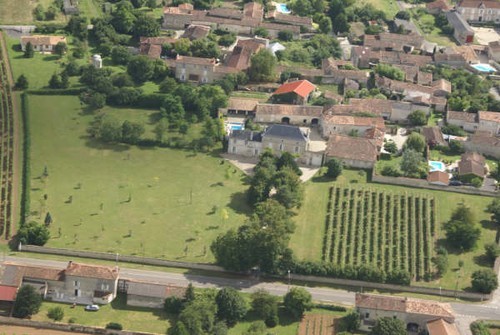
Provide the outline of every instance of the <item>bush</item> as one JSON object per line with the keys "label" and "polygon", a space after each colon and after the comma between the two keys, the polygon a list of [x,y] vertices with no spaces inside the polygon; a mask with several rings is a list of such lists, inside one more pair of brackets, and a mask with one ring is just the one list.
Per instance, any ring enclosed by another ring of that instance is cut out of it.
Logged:
{"label": "bush", "polygon": [[474,321],[470,326],[471,331],[473,335],[491,335],[487,326],[484,322],[478,321]]}
{"label": "bush", "polygon": [[64,312],[62,308],[60,307],[54,307],[50,308],[47,314],[47,316],[51,319],[55,321],[60,321],[62,320],[64,316]]}
{"label": "bush", "polygon": [[278,39],[280,39],[282,41],[289,41],[293,40],[293,33],[290,31],[287,30],[283,31],[279,31],[278,34]]}
{"label": "bush", "polygon": [[49,240],[50,236],[50,232],[46,226],[34,222],[30,222],[23,225],[18,231],[17,235],[17,240],[24,245],[30,244],[31,245],[35,245],[42,246]]}
{"label": "bush", "polygon": [[178,314],[180,313],[182,309],[183,303],[182,299],[175,296],[171,296],[167,298],[166,297],[164,304],[164,309],[167,313]]}
{"label": "bush", "polygon": [[342,166],[342,162],[335,158],[332,158],[326,163],[327,169],[326,175],[330,178],[336,179],[342,172],[343,167]]}
{"label": "bush", "polygon": [[111,322],[107,324],[105,328],[108,329],[119,330],[123,330],[123,326],[119,323],[113,322]]}
{"label": "bush", "polygon": [[485,269],[476,271],[472,275],[472,289],[477,292],[488,294],[490,293],[498,287],[498,281],[496,273],[490,269]]}
{"label": "bush", "polygon": [[78,320],[74,317],[71,317],[68,321],[69,324],[73,324],[77,322],[75,321]]}
{"label": "bush", "polygon": [[385,166],[382,170],[381,172],[382,176],[399,177],[403,176],[402,175],[401,171],[396,167],[390,166]]}
{"label": "bush", "polygon": [[497,257],[500,256],[500,248],[497,243],[493,242],[485,245],[485,255],[488,260],[490,263],[494,263]]}
{"label": "bush", "polygon": [[41,296],[33,286],[29,285],[25,285],[20,288],[17,294],[13,309],[13,316],[19,318],[25,318],[38,313],[42,303],[42,299]]}

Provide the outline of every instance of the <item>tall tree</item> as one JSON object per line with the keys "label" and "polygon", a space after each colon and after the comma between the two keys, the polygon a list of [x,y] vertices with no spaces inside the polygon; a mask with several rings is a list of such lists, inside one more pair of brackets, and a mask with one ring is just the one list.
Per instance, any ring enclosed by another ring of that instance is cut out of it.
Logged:
{"label": "tall tree", "polygon": [[313,306],[311,294],[303,288],[293,287],[289,291],[284,298],[284,304],[285,308],[294,318],[299,319],[303,316],[304,312],[310,310]]}
{"label": "tall tree", "polygon": [[135,57],[130,60],[127,67],[127,71],[134,81],[138,83],[142,83],[151,79],[154,73],[154,62],[146,56],[141,55]]}
{"label": "tall tree", "polygon": [[423,153],[425,149],[426,145],[425,139],[424,136],[416,132],[412,132],[408,137],[403,147],[404,150],[411,149],[415,150],[416,152]]}
{"label": "tall tree", "polygon": [[38,313],[42,303],[42,299],[41,296],[33,286],[29,285],[23,285],[17,293],[16,298],[13,309],[13,316],[19,318],[26,318]]}
{"label": "tall tree", "polygon": [[251,63],[250,67],[248,71],[249,77],[251,81],[259,82],[272,81],[275,76],[275,70],[277,62],[275,57],[266,49],[263,49],[256,54],[251,57]]}
{"label": "tall tree", "polygon": [[28,42],[25,47],[24,56],[26,58],[33,58],[34,56],[34,48],[31,42]]}
{"label": "tall tree", "polygon": [[159,36],[160,32],[160,25],[158,21],[154,18],[147,15],[143,14],[138,16],[137,17],[133,27],[133,32],[134,36],[139,37],[154,37]]}
{"label": "tall tree", "polygon": [[24,245],[30,244],[31,245],[35,245],[42,246],[49,240],[50,236],[50,232],[46,226],[34,222],[30,222],[23,225],[18,231],[16,237],[18,241]]}
{"label": "tall tree", "polygon": [[278,316],[278,299],[263,289],[259,289],[251,295],[252,303],[251,301],[252,309],[256,315],[265,321],[267,326],[272,326],[268,323],[275,321]]}
{"label": "tall tree", "polygon": [[390,317],[385,317],[377,319],[375,326],[371,329],[370,335],[407,335],[406,328],[404,322],[399,319]]}
{"label": "tall tree", "polygon": [[244,298],[240,294],[240,293],[233,288],[223,288],[217,293],[215,301],[216,301],[218,314],[219,319],[226,321],[229,326],[235,325],[237,321],[242,320],[245,316],[248,310],[247,304]]}
{"label": "tall tree", "polygon": [[25,90],[29,87],[29,83],[28,80],[24,74],[21,74],[18,78],[15,84],[15,89],[21,90]]}
{"label": "tall tree", "polygon": [[497,289],[498,285],[498,281],[497,274],[493,270],[489,269],[481,269],[483,270],[478,270],[473,273],[471,277],[472,279],[472,286],[473,290],[482,293],[488,294]]}
{"label": "tall tree", "polygon": [[67,46],[66,43],[62,42],[58,42],[54,48],[54,52],[61,57],[65,54],[67,50]]}
{"label": "tall tree", "polygon": [[482,231],[477,226],[475,217],[470,208],[462,204],[460,204],[452,214],[450,221],[449,221],[444,224],[444,228],[446,232],[446,238],[448,243],[455,248],[459,250],[468,251],[475,247]]}

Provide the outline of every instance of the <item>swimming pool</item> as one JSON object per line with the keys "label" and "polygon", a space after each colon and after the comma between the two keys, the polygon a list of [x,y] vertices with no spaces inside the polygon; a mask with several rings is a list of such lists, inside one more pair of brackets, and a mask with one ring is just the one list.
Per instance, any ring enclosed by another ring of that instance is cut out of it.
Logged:
{"label": "swimming pool", "polygon": [[281,13],[286,14],[290,14],[291,12],[291,11],[287,6],[286,4],[282,3],[276,3],[276,10]]}
{"label": "swimming pool", "polygon": [[430,172],[436,171],[440,171],[444,172],[446,169],[446,167],[444,163],[443,162],[435,161],[429,161],[428,163],[430,167]]}
{"label": "swimming pool", "polygon": [[230,123],[226,123],[226,127],[227,127],[229,131],[239,130],[243,130],[244,128],[244,124],[242,123],[234,123],[228,122]]}
{"label": "swimming pool", "polygon": [[471,65],[473,68],[481,72],[491,73],[492,72],[496,72],[496,69],[490,65],[485,63],[480,63],[482,64],[475,64]]}

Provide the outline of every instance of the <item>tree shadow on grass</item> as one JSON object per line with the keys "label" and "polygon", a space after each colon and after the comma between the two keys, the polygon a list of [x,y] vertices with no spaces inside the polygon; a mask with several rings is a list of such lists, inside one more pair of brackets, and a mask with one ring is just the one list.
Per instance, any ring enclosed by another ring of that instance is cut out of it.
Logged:
{"label": "tree shadow on grass", "polygon": [[130,150],[130,145],[125,144],[121,143],[105,143],[91,138],[87,136],[82,136],[79,138],[86,139],[85,144],[87,147],[100,150],[111,150],[115,152],[124,152]]}
{"label": "tree shadow on grass", "polygon": [[483,229],[494,230],[495,232],[498,228],[496,224],[493,221],[489,220],[481,220],[480,223]]}
{"label": "tree shadow on grass", "polygon": [[43,57],[43,60],[46,61],[55,61],[60,59],[60,57],[56,55],[51,55]]}
{"label": "tree shadow on grass", "polygon": [[115,299],[111,303],[111,307],[116,310],[128,311],[133,312],[144,312],[151,313],[155,316],[160,320],[174,320],[175,316],[167,313],[162,309],[151,308],[143,307],[139,307],[127,305],[127,298],[125,293],[119,293]]}
{"label": "tree shadow on grass", "polygon": [[487,267],[493,267],[493,265],[490,261],[486,256],[487,255],[481,254],[483,255],[474,256],[473,259],[474,263],[480,266]]}
{"label": "tree shadow on grass", "polygon": [[248,215],[251,213],[251,209],[249,205],[248,204],[247,193],[244,191],[240,192],[238,192],[231,194],[230,202],[227,206],[237,213],[239,214],[243,214]]}

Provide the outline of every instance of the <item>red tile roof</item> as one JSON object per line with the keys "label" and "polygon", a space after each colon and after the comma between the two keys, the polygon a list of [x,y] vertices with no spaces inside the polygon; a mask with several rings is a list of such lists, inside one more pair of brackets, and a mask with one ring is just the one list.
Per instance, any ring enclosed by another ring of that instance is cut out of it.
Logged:
{"label": "red tile roof", "polygon": [[442,183],[447,185],[449,182],[449,174],[445,172],[439,171],[431,171],[433,172],[429,172],[427,179],[428,182],[431,183],[438,183],[436,182]]}
{"label": "red tile roof", "polygon": [[353,137],[335,134],[331,135],[327,143],[326,154],[327,157],[333,157],[341,159],[356,160],[376,163],[378,153],[377,144],[375,140],[359,137]]}
{"label": "red tile roof", "polygon": [[15,299],[17,292],[18,288],[16,286],[12,286],[0,285],[0,301],[15,301]]}
{"label": "red tile roof", "polygon": [[292,92],[302,97],[303,98],[307,97],[309,94],[315,90],[316,86],[314,85],[310,82],[306,80],[300,80],[291,82],[282,85],[272,94],[274,95],[278,95],[282,94],[293,93]]}
{"label": "red tile roof", "polygon": [[99,278],[100,279],[114,280],[118,278],[118,274],[119,272],[118,268],[113,267],[103,266],[88,265],[79,263],[69,262],[67,267],[65,270],[65,275],[81,277]]}
{"label": "red tile roof", "polygon": [[427,327],[429,335],[458,335],[460,334],[457,329],[455,325],[455,324],[450,323],[442,319],[438,319],[436,320],[427,322]]}

